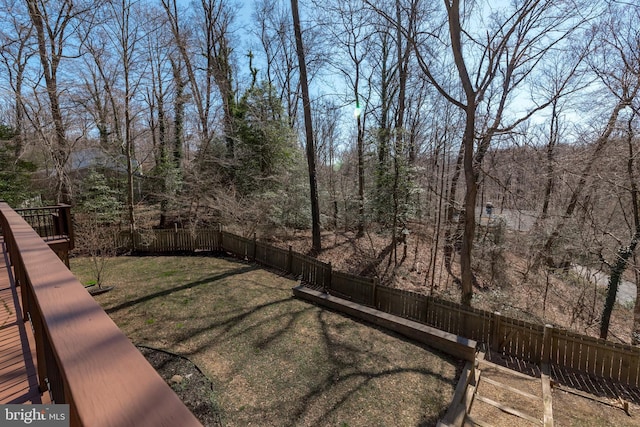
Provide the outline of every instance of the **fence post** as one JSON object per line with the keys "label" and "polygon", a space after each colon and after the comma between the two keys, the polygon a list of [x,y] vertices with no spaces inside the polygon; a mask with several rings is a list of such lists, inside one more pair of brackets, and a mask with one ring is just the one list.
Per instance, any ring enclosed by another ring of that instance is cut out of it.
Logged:
{"label": "fence post", "polygon": [[323,280],[323,291],[324,293],[328,293],[331,288],[331,280],[332,268],[332,264],[330,261],[328,264],[328,270],[329,271],[325,270],[326,275],[325,273]]}
{"label": "fence post", "polygon": [[377,309],[377,293],[378,279],[377,277],[373,279],[372,290],[372,307]]}
{"label": "fence post", "polygon": [[253,253],[252,257],[254,262],[256,261],[257,243],[257,239],[255,231],[253,234]]}
{"label": "fence post", "polygon": [[491,331],[490,346],[495,350],[493,351],[498,351],[501,344],[502,317],[500,312],[493,312],[492,321],[492,327]]}
{"label": "fence post", "polygon": [[553,326],[549,324],[545,324],[544,329],[543,338],[543,342],[541,358],[541,364],[547,364],[550,362],[551,352],[551,341],[553,330]]}
{"label": "fence post", "polygon": [[291,274],[292,272],[292,257],[293,259],[292,251],[292,247],[290,244],[288,249],[287,268],[287,273]]}
{"label": "fence post", "polygon": [[431,297],[428,295],[426,295],[425,298],[425,305],[424,316],[420,320],[426,324],[427,324],[428,317],[430,308],[430,303]]}

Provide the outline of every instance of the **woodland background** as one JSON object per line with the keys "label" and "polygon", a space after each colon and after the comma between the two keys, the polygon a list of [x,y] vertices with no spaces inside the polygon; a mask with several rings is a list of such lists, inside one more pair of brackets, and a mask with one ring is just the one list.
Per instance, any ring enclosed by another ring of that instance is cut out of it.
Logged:
{"label": "woodland background", "polygon": [[638,143],[640,71],[640,6],[630,1],[536,0],[491,1],[359,0],[296,1],[260,0],[243,5],[228,0],[174,1],[0,0],[0,196],[16,208],[51,203],[73,203],[82,251],[107,254],[113,230],[182,227],[196,229],[222,224],[241,233],[302,249],[352,272],[379,277],[384,283],[443,296],[634,344],[640,342],[640,297],[615,304],[620,283],[640,284],[640,268],[636,249],[640,235]]}

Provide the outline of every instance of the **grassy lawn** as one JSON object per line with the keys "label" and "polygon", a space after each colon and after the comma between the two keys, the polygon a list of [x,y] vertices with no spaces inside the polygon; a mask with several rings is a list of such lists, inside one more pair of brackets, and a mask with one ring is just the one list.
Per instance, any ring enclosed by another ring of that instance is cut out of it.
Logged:
{"label": "grassy lawn", "polygon": [[[116,285],[115,290],[95,297],[107,312],[134,343],[165,349],[187,356],[201,368],[214,382],[217,404],[221,409],[226,426],[432,426],[450,403],[456,379],[456,361],[394,335],[293,298],[291,291],[294,281],[245,263],[224,259],[204,257],[121,257],[108,260],[106,285]],[[89,259],[74,258],[71,269],[83,283],[89,283],[92,277]]]}

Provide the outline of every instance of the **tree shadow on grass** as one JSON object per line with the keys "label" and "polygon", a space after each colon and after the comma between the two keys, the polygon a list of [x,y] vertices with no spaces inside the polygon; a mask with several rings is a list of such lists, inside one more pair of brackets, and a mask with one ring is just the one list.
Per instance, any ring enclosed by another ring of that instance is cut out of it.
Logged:
{"label": "tree shadow on grass", "polygon": [[210,323],[204,326],[186,331],[176,337],[177,342],[192,340],[199,336],[206,335],[207,340],[189,351],[180,353],[184,355],[192,356],[203,351],[212,344],[220,344],[226,341],[232,340],[244,335],[250,336],[257,330],[269,323],[277,322],[283,319],[289,318],[283,326],[275,330],[266,337],[257,340],[256,348],[264,348],[288,331],[292,329],[297,319],[305,312],[311,310],[310,308],[282,313],[275,316],[265,317],[261,320],[249,326],[243,327],[234,332],[233,329],[238,327],[242,322],[253,316],[257,316],[261,312],[267,309],[284,303],[291,302],[294,298],[291,297],[272,301],[259,305],[247,310],[240,309],[235,311],[237,314],[227,319]]}
{"label": "tree shadow on grass", "polygon": [[[443,384],[450,383],[453,390],[455,378],[447,378],[440,372],[426,368],[389,365],[391,361],[385,353],[360,347],[357,342],[340,340],[340,330],[336,331],[336,326],[328,323],[327,316],[329,312],[311,304],[287,307],[281,305],[296,301],[292,296],[268,301],[255,306],[242,308],[229,312],[232,316],[184,332],[176,337],[177,342],[192,341],[202,337],[206,339],[181,355],[206,357],[207,351],[212,345],[225,347],[239,338],[247,338],[247,353],[268,351],[271,344],[280,339],[287,339],[287,334],[295,332],[299,321],[307,325],[310,320],[300,320],[310,312],[314,312],[315,324],[319,326],[321,343],[328,360],[322,364],[329,367],[329,371],[317,371],[317,381],[297,399],[257,407],[255,411],[268,412],[274,416],[276,421],[292,425],[302,425],[310,420],[315,424],[329,424],[345,405],[378,380],[406,374],[417,374],[426,381],[430,378]],[[343,316],[351,321],[382,332],[389,336],[434,353],[432,349],[370,324]],[[233,362],[232,377],[245,374],[253,359],[250,354]],[[446,407],[439,414],[427,413],[416,424],[416,426],[433,426]],[[381,366],[381,368],[364,368],[359,365],[359,360],[367,360],[369,366]],[[274,393],[287,393],[285,388]],[[422,402],[421,410],[429,403]],[[331,402],[325,402],[328,396]]]}
{"label": "tree shadow on grass", "polygon": [[[394,364],[385,352],[373,349],[371,339],[363,348],[357,341],[344,339],[342,331],[351,331],[352,326],[344,324],[347,330],[342,330],[342,322],[337,323],[328,317],[331,312],[294,299],[286,286],[280,287],[248,277],[242,283],[226,281],[215,287],[216,297],[220,299],[220,310],[195,316],[182,310],[176,318],[163,320],[183,321],[191,319],[200,323],[197,327],[172,331],[171,349],[178,345],[185,351],[177,351],[183,356],[196,356],[204,361],[222,349],[228,350],[242,344],[234,351],[241,351],[237,358],[227,359],[231,367],[227,379],[211,379],[224,381],[248,374],[249,389],[263,380],[259,378],[260,370],[253,365],[264,357],[288,357],[286,346],[291,346],[291,354],[295,351],[294,335],[301,328],[308,328],[313,335],[303,335],[302,342],[309,346],[309,336],[318,343],[319,355],[309,355],[308,363],[322,363],[322,369],[295,372],[296,376],[311,374],[310,384],[291,377],[284,370],[282,378],[275,377],[264,381],[274,381],[274,394],[284,396],[293,392],[295,397],[282,398],[264,395],[266,400],[242,413],[231,411],[229,415],[245,420],[250,410],[252,419],[259,420],[269,412],[275,424],[300,425],[311,421],[316,424],[330,424],[334,418],[344,417],[349,418],[350,414],[345,415],[361,393],[369,393],[373,382],[406,374],[420,375],[420,385],[432,380],[441,384],[453,383],[454,379],[445,377],[436,364],[433,369],[425,365]],[[257,269],[251,265],[239,268],[180,286],[137,298],[110,308],[107,312],[116,312],[159,297],[171,295],[179,291],[213,283]],[[431,402],[421,401],[419,409],[426,413],[422,419],[415,421],[418,426],[434,425],[439,414],[423,409],[443,406],[436,393]],[[251,297],[243,301],[238,294],[230,294],[234,288],[250,284]],[[359,324],[381,331],[394,338],[410,342],[418,348],[425,347],[365,322],[355,320]],[[252,306],[251,299],[257,296],[263,301]],[[228,303],[223,300],[227,295],[231,298]],[[274,351],[267,356],[273,345]],[[364,360],[366,367],[359,364]],[[238,307],[238,301],[244,306]]]}
{"label": "tree shadow on grass", "polygon": [[129,308],[141,303],[149,301],[153,299],[165,296],[184,290],[193,288],[199,286],[208,284],[228,278],[237,275],[243,274],[252,271],[257,270],[258,266],[247,266],[245,267],[239,268],[192,282],[176,287],[171,288],[130,300],[112,307],[106,308],[105,311],[108,314],[112,314],[122,309]]}
{"label": "tree shadow on grass", "polygon": [[[295,310],[285,309],[279,313],[278,306],[296,301],[288,287],[284,288],[260,282],[250,278],[243,281],[243,285],[250,284],[253,289],[258,288],[263,290],[260,295],[271,296],[271,299],[261,304],[232,308],[225,311],[217,310],[214,316],[208,313],[198,317],[189,316],[189,320],[204,320],[207,324],[194,328],[186,329],[174,337],[174,341],[178,343],[197,340],[200,336],[206,336],[206,340],[187,351],[180,352],[186,356],[192,356],[204,350],[213,344],[220,344],[244,336],[251,336],[270,323],[285,323],[257,341],[256,348],[264,348],[288,331],[292,329],[297,319],[306,312],[312,309],[311,307]],[[274,309],[279,314],[271,315],[262,313]],[[185,289],[185,286],[180,286],[177,290]],[[228,307],[233,307],[235,303],[230,303]]]}
{"label": "tree shadow on grass", "polygon": [[[353,397],[358,394],[372,382],[382,378],[411,373],[431,378],[444,383],[450,383],[454,388],[453,379],[444,377],[441,373],[422,368],[400,367],[385,369],[365,369],[353,363],[341,359],[338,355],[345,352],[357,355],[367,353],[366,357],[378,356],[383,363],[389,360],[383,355],[373,355],[353,344],[338,341],[331,336],[330,327],[325,319],[324,310],[318,310],[317,315],[317,320],[321,326],[323,342],[333,370],[316,386],[300,399],[295,415],[295,424],[301,424],[314,402],[321,400],[323,395],[339,396],[337,400],[327,408],[317,417],[313,419],[314,424],[329,423],[331,415],[335,413]],[[446,409],[445,407],[439,414],[425,414],[416,426],[423,427],[435,425]],[[402,340],[433,352],[433,349],[419,345],[396,334],[379,328],[365,322],[357,322],[380,331],[394,338]],[[345,390],[340,390],[340,385],[353,381],[356,383]]]}

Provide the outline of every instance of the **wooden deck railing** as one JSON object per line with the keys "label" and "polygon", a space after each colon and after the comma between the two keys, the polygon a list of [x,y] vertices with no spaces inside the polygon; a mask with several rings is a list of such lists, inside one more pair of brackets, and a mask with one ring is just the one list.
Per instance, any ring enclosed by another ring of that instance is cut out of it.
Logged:
{"label": "wooden deck railing", "polygon": [[5,203],[0,201],[0,224],[21,296],[25,315],[32,323],[36,340],[38,379],[41,391],[49,391],[54,402],[70,404],[70,426],[201,426],[199,422],[84,288],[43,240],[25,220]]}
{"label": "wooden deck railing", "polygon": [[21,208],[15,210],[49,246],[68,267],[69,265],[69,253],[75,246],[74,231],[71,213],[71,206],[64,204],[59,205],[34,208]]}
{"label": "wooden deck railing", "polygon": [[[640,347],[616,343],[575,333],[551,326],[528,322],[429,296],[379,285],[376,279],[356,276],[332,270],[331,264],[288,250],[277,248],[251,238],[241,237],[225,231],[203,230],[202,234],[206,239],[197,238],[201,232],[176,231],[189,243],[173,247],[171,241],[180,240],[170,236],[175,231],[155,230],[146,234],[146,245],[137,246],[137,250],[160,253],[175,252],[188,247],[198,250],[211,250],[226,251],[239,257],[249,259],[294,275],[313,288],[323,290],[335,296],[378,309],[387,313],[423,323],[441,330],[486,344],[494,352],[519,358],[537,364],[546,363],[634,386],[640,386]],[[120,238],[121,245],[140,238],[133,238],[127,233],[123,233]],[[199,239],[208,243],[199,243]]]}
{"label": "wooden deck railing", "polygon": [[74,237],[72,220],[71,215],[71,206],[63,204],[55,206],[50,206],[34,208],[25,208],[15,209],[16,212],[22,216],[29,225],[38,233],[41,238],[47,242],[56,240],[69,239],[69,249],[74,249]]}

